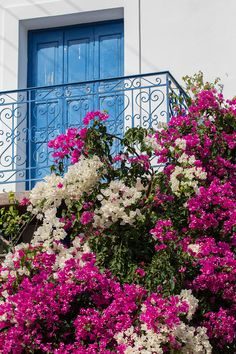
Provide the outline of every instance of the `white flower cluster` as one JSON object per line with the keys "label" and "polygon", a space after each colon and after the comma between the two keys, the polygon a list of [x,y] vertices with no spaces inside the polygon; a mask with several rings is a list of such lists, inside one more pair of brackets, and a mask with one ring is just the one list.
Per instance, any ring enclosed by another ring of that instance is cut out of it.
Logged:
{"label": "white flower cluster", "polygon": [[190,156],[185,153],[182,153],[182,154],[177,160],[179,163],[185,166],[194,165],[194,164],[196,160],[194,155],[190,155]]}
{"label": "white flower cluster", "polygon": [[204,327],[199,327],[195,328],[187,325],[182,322],[174,328],[173,333],[173,334],[178,341],[182,343],[182,347],[180,351],[181,354],[211,354],[212,352],[212,347],[209,341],[209,339],[207,335],[207,329]]}
{"label": "white flower cluster", "polygon": [[189,249],[187,250],[190,250],[196,254],[198,254],[201,250],[201,246],[198,244],[189,244],[187,248]]}
{"label": "white flower cluster", "polygon": [[175,145],[170,147],[170,151],[172,152],[178,149],[179,150],[185,150],[186,148],[186,140],[181,138],[177,138],[174,143]]}
{"label": "white flower cluster", "polygon": [[191,320],[193,315],[196,311],[199,302],[197,298],[196,298],[192,295],[192,291],[191,290],[183,289],[180,294],[179,296],[181,300],[186,302],[188,304],[189,308],[187,316],[188,321],[189,320]]}
{"label": "white flower cluster", "polygon": [[[52,249],[54,253],[55,251],[57,255],[56,258],[53,268],[54,271],[59,270],[64,268],[66,261],[72,258],[79,259],[80,259],[80,263],[82,267],[84,263],[81,258],[82,254],[86,253],[90,253],[91,251],[87,243],[81,244],[80,239],[81,238],[77,237],[73,240],[71,248],[66,248],[60,243],[56,244],[56,243],[53,244],[53,248]],[[54,278],[56,278],[58,273],[54,273]]]}
{"label": "white flower cluster", "polygon": [[185,139],[177,138],[175,141],[175,143],[176,147],[180,149],[181,150],[185,150],[186,148],[186,141]]}
{"label": "white flower cluster", "polygon": [[[18,273],[20,275],[26,274],[24,275],[29,275],[29,271],[25,266],[20,268],[18,271],[16,271],[14,263],[15,262],[19,259],[19,251],[22,249],[27,249],[29,244],[23,243],[20,244],[14,247],[14,252],[8,252],[5,257],[4,260],[1,264],[2,268],[6,268],[6,270],[1,270],[0,275],[0,277],[3,279],[7,279],[9,276],[16,277]],[[8,296],[6,291],[6,296]]]}
{"label": "white flower cluster", "polygon": [[115,338],[119,344],[126,344],[125,354],[151,354],[153,353],[158,354],[162,354],[163,352],[161,345],[167,342],[167,338],[163,325],[163,330],[156,334],[153,330],[147,328],[147,327],[144,323],[142,326],[142,334],[138,335],[135,331],[135,329],[132,325],[127,331],[118,333]]}
{"label": "white flower cluster", "polygon": [[174,143],[174,145],[169,147],[169,149],[171,152],[175,152],[179,153],[179,149],[180,150],[184,151],[186,148],[186,140],[181,138],[177,138]]}
{"label": "white flower cluster", "polygon": [[86,158],[82,157],[79,162],[69,167],[67,172],[64,177],[60,177],[53,174],[46,177],[44,182],[38,182],[31,192],[29,197],[31,204],[28,208],[38,218],[43,220],[43,224],[35,231],[32,241],[33,246],[41,244],[45,247],[50,246],[54,240],[58,241],[64,239],[66,235],[63,224],[56,215],[57,213],[57,209],[64,200],[67,205],[70,205],[72,200],[77,200],[81,198],[84,193],[90,193],[96,184],[97,184],[101,177],[101,172],[99,171],[103,164],[97,156],[93,156],[92,158]]}
{"label": "white flower cluster", "polygon": [[121,226],[122,225],[128,224],[132,225],[136,219],[136,218],[141,216],[140,209],[136,208],[133,210],[128,209],[131,207],[141,198],[144,188],[139,179],[134,187],[130,187],[126,186],[123,182],[119,181],[112,181],[106,189],[102,189],[100,194],[97,197],[101,203],[101,207],[99,209],[95,209],[94,214],[94,220],[93,227],[107,228],[111,226],[115,222],[119,221]]}
{"label": "white flower cluster", "polygon": [[101,161],[96,155],[91,158],[86,158],[82,157],[79,162],[69,167],[67,172],[64,177],[65,191],[65,199],[68,204],[71,199],[80,199],[84,192],[89,193],[98,182],[101,177],[101,172],[98,171],[103,167],[103,163]]}
{"label": "white flower cluster", "polygon": [[161,145],[158,144],[156,140],[154,135],[148,135],[144,138],[144,142],[147,147],[152,149],[154,151],[160,151],[162,149]]}
{"label": "white flower cluster", "polygon": [[46,248],[46,247],[50,247],[54,240],[57,241],[65,239],[66,233],[64,229],[64,225],[56,216],[57,210],[56,208],[52,208],[45,211],[43,220],[43,224],[37,228],[37,229],[34,233],[33,238],[31,242],[33,246],[40,245],[41,245]]}
{"label": "white flower cluster", "polygon": [[29,197],[31,204],[28,208],[32,213],[37,214],[45,211],[50,208],[54,207],[58,207],[60,206],[64,191],[58,188],[58,184],[63,183],[63,178],[54,174],[52,174],[45,177],[44,181],[38,182],[35,186],[31,191]]}
{"label": "white flower cluster", "polygon": [[206,328],[202,327],[196,327],[198,328],[191,327],[182,322],[171,330],[166,327],[168,326],[160,325],[159,332],[160,333],[156,333],[152,330],[147,328],[147,327],[144,323],[141,328],[142,333],[138,335],[133,326],[124,332],[118,333],[115,338],[119,344],[126,344],[125,354],[163,354],[164,352],[162,348],[163,345],[168,344],[170,335],[174,336],[181,346],[177,353],[184,354],[212,354],[212,347],[209,341],[208,337],[206,333]]}
{"label": "white flower cluster", "polygon": [[189,156],[184,153],[178,158],[178,162],[183,166],[176,165],[174,170],[170,176],[170,183],[172,192],[179,197],[182,193],[186,196],[190,196],[193,191],[198,192],[198,180],[205,180],[207,176],[206,172],[200,167],[196,167],[194,164],[196,160],[193,155]]}
{"label": "white flower cluster", "polygon": [[70,204],[71,199],[79,199],[85,191],[85,193],[90,192],[100,179],[102,174],[98,170],[104,165],[96,155],[91,158],[86,158],[82,157],[79,162],[69,167],[67,172],[64,177],[57,176],[54,174],[47,176],[43,182],[38,182],[31,192],[29,198],[32,205],[29,206],[29,210],[35,214],[44,213],[47,209],[56,208],[60,206],[62,199],[64,199],[66,203]]}

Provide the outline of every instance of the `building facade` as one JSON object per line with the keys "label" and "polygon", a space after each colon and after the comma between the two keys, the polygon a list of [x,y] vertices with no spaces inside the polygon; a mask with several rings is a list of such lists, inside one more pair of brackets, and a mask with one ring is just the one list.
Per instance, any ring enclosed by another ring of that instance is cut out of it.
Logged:
{"label": "building facade", "polygon": [[217,76],[221,77],[225,87],[225,92],[228,97],[235,94],[234,82],[236,81],[236,71],[235,67],[236,57],[235,45],[236,39],[235,19],[236,5],[235,0],[208,0],[204,1],[198,0],[0,0],[0,90],[9,90],[27,87],[27,52],[28,30],[49,28],[120,19],[124,19],[124,69],[126,75],[141,73],[156,72],[170,70],[180,83],[183,75],[192,74],[199,70],[203,71],[210,80]]}
{"label": "building facade", "polygon": [[[79,125],[84,112],[97,108],[109,110],[111,117],[109,130],[121,134],[129,126],[156,126],[167,121],[171,110],[169,99],[169,92],[174,89],[180,90],[181,78],[186,74],[191,75],[200,70],[204,72],[206,79],[211,80],[219,76],[223,82],[225,95],[231,97],[235,95],[236,69],[236,35],[235,22],[236,4],[234,0],[135,0],[0,0],[0,133],[2,137],[0,145],[0,190],[21,190],[28,189],[47,172],[49,164],[47,142],[68,127]],[[71,86],[71,82],[84,84]],[[176,78],[176,82],[169,72]]]}

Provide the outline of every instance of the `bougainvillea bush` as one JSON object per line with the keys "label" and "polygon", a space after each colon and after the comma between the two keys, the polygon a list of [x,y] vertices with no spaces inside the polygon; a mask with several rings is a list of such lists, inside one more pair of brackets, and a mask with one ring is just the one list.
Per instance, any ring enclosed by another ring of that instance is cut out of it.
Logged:
{"label": "bougainvillea bush", "polygon": [[72,128],[49,143],[55,159],[51,174],[37,184],[24,204],[28,203],[28,211],[39,219],[40,225],[35,232],[30,245],[20,244],[8,253],[0,269],[1,280],[0,291],[0,343],[1,353],[68,353],[135,354],[184,353],[189,354],[236,353],[236,261],[235,257],[236,235],[236,165],[235,161],[236,135],[235,129],[236,99],[225,101],[222,94],[211,86],[200,90],[196,86],[191,90],[194,94],[187,111],[176,108],[176,114],[164,129],[155,132],[139,128],[129,129],[123,138],[109,134],[106,127],[107,112],[89,112],[84,119],[84,128]]}

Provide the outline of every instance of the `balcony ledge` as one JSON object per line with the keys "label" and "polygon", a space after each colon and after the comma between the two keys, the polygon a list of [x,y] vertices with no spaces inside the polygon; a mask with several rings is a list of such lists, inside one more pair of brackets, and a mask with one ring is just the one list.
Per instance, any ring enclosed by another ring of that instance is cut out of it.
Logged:
{"label": "balcony ledge", "polygon": [[[12,204],[10,202],[9,200],[8,193],[6,192],[4,193],[0,193],[0,208],[2,207],[6,207]],[[16,192],[15,195],[15,199],[20,202],[24,197],[28,197],[29,195],[29,191],[25,191],[23,192]]]}

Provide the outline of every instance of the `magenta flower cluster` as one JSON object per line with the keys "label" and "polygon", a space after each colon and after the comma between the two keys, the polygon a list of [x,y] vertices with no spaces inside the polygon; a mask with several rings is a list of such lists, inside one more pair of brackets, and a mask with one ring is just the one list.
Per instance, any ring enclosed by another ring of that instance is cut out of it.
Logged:
{"label": "magenta flower cluster", "polygon": [[84,116],[83,122],[85,125],[89,125],[90,122],[96,118],[100,121],[106,121],[108,119],[109,115],[107,113],[99,111],[95,111],[93,112],[88,112],[85,117]]}
{"label": "magenta flower cluster", "polygon": [[141,314],[140,319],[146,324],[148,329],[153,329],[157,333],[159,332],[161,324],[165,323],[168,327],[172,329],[176,325],[180,324],[180,315],[186,314],[189,309],[189,305],[185,301],[181,301],[178,296],[172,296],[166,299],[156,293],[152,293],[148,298],[143,304],[145,307],[145,312]]}
{"label": "magenta flower cluster", "polygon": [[[86,154],[86,151],[83,151],[87,134],[88,127],[87,129],[86,127],[81,129],[75,128],[69,128],[66,133],[67,134],[62,134],[58,136],[54,139],[48,143],[48,147],[54,149],[54,151],[52,154],[56,163],[63,161],[64,158],[69,157],[72,165],[79,161],[79,159],[82,153]],[[96,119],[101,122],[108,119],[108,114],[100,111],[96,111],[94,112],[88,112],[83,120],[83,124],[87,126],[91,121]]]}
{"label": "magenta flower cluster", "polygon": [[189,218],[189,225],[190,229],[197,230],[217,230],[221,231],[221,237],[232,235],[233,231],[233,227],[236,226],[236,210],[235,189],[233,185],[229,182],[223,183],[218,179],[214,179],[208,187],[199,187],[199,193],[188,201],[187,206],[190,213]]}
{"label": "magenta flower cluster", "polygon": [[[126,284],[122,285],[112,278],[109,272],[100,272],[95,263],[95,256],[91,253],[83,253],[80,257],[76,256],[79,249],[74,251],[74,257],[67,260],[63,268],[56,267],[58,253],[52,249],[48,252],[30,246],[14,253],[14,274],[10,275],[2,285],[0,295],[5,301],[0,304],[0,347],[3,354],[16,354],[35,351],[42,353],[64,354],[68,353],[85,354],[113,354],[117,353],[124,354],[126,346],[118,344],[115,336],[135,325],[136,329],[144,322],[148,329],[152,329],[155,333],[159,333],[160,327],[164,324],[171,329],[181,322],[180,317],[187,314],[190,306],[176,295],[166,299],[159,294],[154,293],[149,296],[144,288],[133,284]],[[2,266],[0,272],[8,271],[10,267]],[[29,272],[23,273],[26,266]],[[141,311],[144,306],[145,311]]]}
{"label": "magenta flower cluster", "polygon": [[54,139],[52,140],[48,143],[48,147],[53,149],[55,150],[52,154],[52,155],[55,159],[55,161],[59,161],[64,159],[66,157],[70,156],[72,164],[77,163],[81,155],[82,150],[84,146],[84,141],[86,137],[87,129],[88,128],[83,128],[79,130],[78,128],[69,128],[66,133],[67,134],[62,134],[58,136]]}
{"label": "magenta flower cluster", "polygon": [[[163,172],[166,176],[166,198],[160,198],[159,190],[156,196],[158,203],[164,210],[171,209],[171,202],[168,202],[168,197],[177,201],[178,205],[183,205],[183,212],[186,217],[185,221],[181,223],[177,216],[181,209],[176,210],[176,216],[171,219],[159,219],[151,233],[158,241],[156,247],[157,252],[167,248],[167,240],[179,240],[178,245],[193,257],[193,265],[198,271],[192,281],[186,279],[188,284],[193,290],[196,296],[203,299],[209,311],[202,309],[202,323],[208,330],[208,334],[217,347],[224,348],[224,345],[236,343],[236,264],[235,252],[236,240],[236,163],[235,159],[236,135],[231,126],[235,124],[236,112],[236,100],[229,100],[225,102],[222,94],[218,94],[215,89],[202,91],[197,94],[190,107],[188,114],[181,114],[172,118],[168,125],[168,129],[155,133],[154,137],[159,148],[155,152],[160,162],[168,162]],[[189,197],[174,198],[169,186],[176,167],[180,165],[181,156],[185,156],[185,162],[194,155],[193,166],[202,168],[207,177],[198,184],[198,189]],[[175,219],[175,227],[172,226]],[[187,269],[190,263],[186,263]]]}
{"label": "magenta flower cluster", "polygon": [[[10,276],[2,286],[0,292],[1,297],[7,296],[6,301],[0,304],[0,346],[3,354],[11,353],[15,354],[27,351],[39,351],[43,353],[101,353],[105,354],[117,352],[110,349],[117,347],[114,338],[115,334],[130,327],[137,315],[138,305],[145,294],[145,290],[134,285],[121,285],[110,277],[109,273],[101,273],[95,265],[95,258],[93,254],[85,253],[79,258],[74,257],[68,260],[64,268],[54,270],[57,255],[53,252],[48,253],[32,247],[18,252],[14,266],[16,273]],[[26,265],[31,273],[20,275],[20,271]],[[2,267],[1,272],[8,269]]]}

